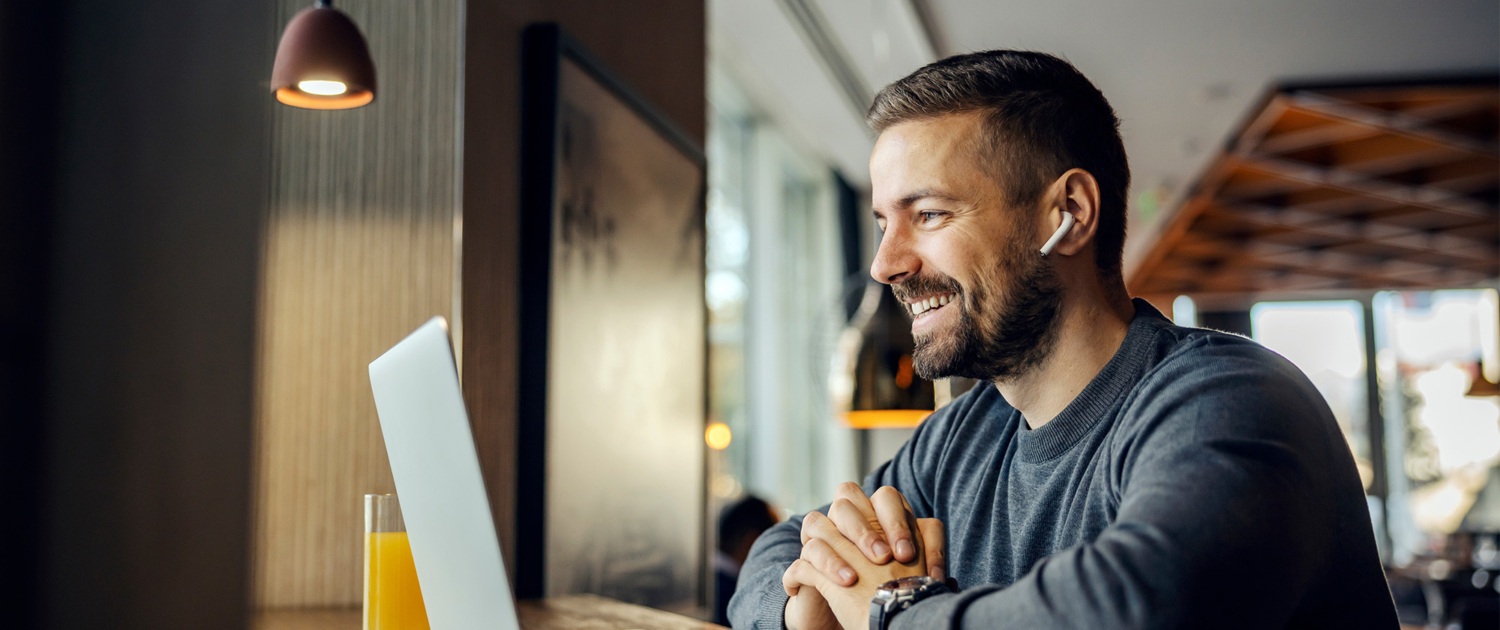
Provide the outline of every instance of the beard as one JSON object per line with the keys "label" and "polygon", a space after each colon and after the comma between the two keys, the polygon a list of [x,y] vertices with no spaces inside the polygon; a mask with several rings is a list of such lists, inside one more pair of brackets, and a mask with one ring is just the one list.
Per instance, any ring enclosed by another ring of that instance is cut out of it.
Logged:
{"label": "beard", "polygon": [[973,287],[966,289],[950,277],[940,275],[915,277],[891,288],[904,304],[910,298],[942,292],[954,293],[957,299],[949,303],[960,307],[956,325],[924,332],[915,337],[913,367],[918,376],[930,380],[955,376],[980,380],[1003,381],[1012,379],[1033,369],[1050,354],[1055,343],[1062,301],[1061,288],[1054,269],[1033,250],[1014,240],[1007,244],[998,265],[979,274]]}

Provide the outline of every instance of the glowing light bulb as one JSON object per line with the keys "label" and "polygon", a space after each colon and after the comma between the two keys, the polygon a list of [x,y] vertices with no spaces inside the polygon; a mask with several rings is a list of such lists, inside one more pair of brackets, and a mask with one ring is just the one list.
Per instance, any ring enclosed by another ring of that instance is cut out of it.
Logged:
{"label": "glowing light bulb", "polygon": [[732,436],[730,428],[725,423],[713,423],[705,430],[705,440],[708,446],[715,450],[722,450],[730,444]]}
{"label": "glowing light bulb", "polygon": [[347,91],[347,87],[344,83],[339,81],[319,80],[306,80],[298,82],[298,89],[306,93],[327,96],[331,96],[343,94]]}

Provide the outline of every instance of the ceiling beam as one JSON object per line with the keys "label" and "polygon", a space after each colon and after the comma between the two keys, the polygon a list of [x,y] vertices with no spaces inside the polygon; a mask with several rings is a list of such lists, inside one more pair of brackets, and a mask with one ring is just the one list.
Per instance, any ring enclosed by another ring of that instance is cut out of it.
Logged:
{"label": "ceiling beam", "polygon": [[1435,103],[1407,108],[1400,111],[1406,116],[1427,121],[1429,124],[1444,120],[1481,112],[1487,110],[1500,109],[1500,101],[1492,91],[1476,91],[1474,92]]}
{"label": "ceiling beam", "polygon": [[1178,245],[1175,252],[1205,262],[1228,259],[1231,263],[1246,262],[1275,269],[1290,268],[1312,275],[1333,275],[1345,277],[1358,277],[1395,284],[1402,284],[1418,279],[1449,273],[1454,270],[1484,276],[1483,272],[1467,267],[1350,254],[1334,250],[1320,250],[1255,240],[1207,239],[1186,239]]}
{"label": "ceiling beam", "polygon": [[1392,112],[1308,92],[1299,92],[1290,96],[1290,108],[1296,110],[1353,125],[1365,127],[1376,133],[1388,133],[1415,139],[1452,146],[1456,149],[1477,155],[1493,158],[1500,154],[1500,147],[1493,141],[1482,140],[1445,130],[1427,127],[1431,120],[1398,112]]}
{"label": "ceiling beam", "polygon": [[[1328,124],[1264,137],[1251,148],[1258,153],[1281,154],[1335,143],[1363,139],[1390,132],[1388,127],[1365,124],[1353,124],[1347,119],[1318,111],[1305,105],[1299,108],[1302,113],[1326,120]],[[1441,120],[1496,108],[1494,94],[1480,93],[1433,104],[1414,107],[1401,110],[1402,120],[1414,129],[1423,129]],[[1385,112],[1353,102],[1324,96],[1354,108],[1363,108],[1369,117],[1389,115]],[[1291,100],[1282,109],[1295,105],[1297,101]],[[1279,120],[1281,111],[1272,120]]]}
{"label": "ceiling beam", "polygon": [[1433,231],[1418,230],[1392,225],[1293,209],[1240,204],[1232,206],[1215,206],[1212,213],[1264,228],[1277,228],[1321,236],[1335,240],[1328,245],[1341,245],[1362,242],[1393,247],[1412,253],[1428,253],[1466,260],[1476,263],[1493,263],[1500,258],[1500,244],[1483,242]]}
{"label": "ceiling beam", "polygon": [[1313,269],[1263,269],[1186,263],[1163,266],[1140,291],[1153,293],[1236,292],[1256,292],[1290,290],[1302,291],[1340,289],[1394,289],[1437,288],[1472,285],[1490,280],[1495,276],[1467,270],[1454,269],[1404,273],[1399,278],[1331,275]]}
{"label": "ceiling beam", "polygon": [[1487,219],[1497,216],[1496,208],[1451,191],[1422,186],[1403,185],[1372,178],[1364,174],[1337,168],[1319,168],[1281,158],[1259,157],[1247,160],[1244,165],[1265,173],[1292,180],[1374,198],[1378,200],[1416,206],[1467,218]]}

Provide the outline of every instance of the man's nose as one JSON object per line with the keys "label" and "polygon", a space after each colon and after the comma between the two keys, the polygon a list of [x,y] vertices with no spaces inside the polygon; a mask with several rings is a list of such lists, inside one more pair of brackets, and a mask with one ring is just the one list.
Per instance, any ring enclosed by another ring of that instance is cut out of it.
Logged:
{"label": "man's nose", "polygon": [[899,228],[893,226],[883,234],[871,268],[871,274],[874,279],[885,284],[896,284],[911,276],[915,275],[920,271],[921,261],[915,254],[909,235]]}

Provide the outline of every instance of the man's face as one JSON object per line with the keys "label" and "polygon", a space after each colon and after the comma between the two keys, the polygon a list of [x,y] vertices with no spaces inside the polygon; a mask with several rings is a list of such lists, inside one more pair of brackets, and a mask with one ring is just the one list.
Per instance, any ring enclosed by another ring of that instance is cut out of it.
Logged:
{"label": "man's face", "polygon": [[988,380],[1006,379],[1022,374],[1047,357],[1054,341],[1062,294],[1054,271],[1036,251],[1041,241],[1037,236],[1040,212],[1007,205],[997,170],[987,164],[980,147],[987,141],[982,113],[966,113],[901,123],[882,132],[871,158],[873,206],[883,237],[871,271],[876,280],[889,284],[913,318],[912,331],[916,341],[914,364],[917,374],[928,379],[956,376]]}

